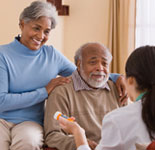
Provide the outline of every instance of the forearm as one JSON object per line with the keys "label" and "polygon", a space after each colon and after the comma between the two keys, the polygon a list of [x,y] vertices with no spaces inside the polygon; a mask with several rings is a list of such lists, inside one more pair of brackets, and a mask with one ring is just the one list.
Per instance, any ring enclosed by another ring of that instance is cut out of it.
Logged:
{"label": "forearm", "polygon": [[2,92],[1,90],[0,95],[0,112],[13,110],[18,109],[29,107],[33,105],[41,102],[45,100],[47,97],[48,96],[45,88],[41,88],[30,92],[26,92],[18,94],[19,93],[12,93]]}
{"label": "forearm", "polygon": [[85,133],[85,131],[81,128],[78,127],[74,133],[73,133],[75,141],[77,148],[82,145],[88,145],[87,139]]}
{"label": "forearm", "polygon": [[[7,70],[4,66],[3,67],[1,62],[0,67],[0,112],[13,110],[18,109],[20,109],[32,106],[43,101],[47,98],[48,95],[46,89],[44,88],[39,88],[35,90],[33,90],[26,92],[22,92],[22,91],[23,87],[21,86],[20,81],[19,81],[17,85],[14,86],[14,85],[10,83],[9,76]],[[26,87],[25,89],[24,91],[26,91]]]}
{"label": "forearm", "polygon": [[49,145],[47,146],[49,147],[53,147],[58,149],[59,150],[74,150],[76,149],[76,145],[74,139],[75,138],[71,135],[67,135],[66,133],[66,135],[62,132],[60,131],[56,132],[58,131],[54,131],[52,132],[49,134],[48,134],[47,138],[45,135],[45,144]]}
{"label": "forearm", "polygon": [[113,81],[115,84],[117,80],[120,75],[121,74],[114,73],[110,73],[109,79]]}

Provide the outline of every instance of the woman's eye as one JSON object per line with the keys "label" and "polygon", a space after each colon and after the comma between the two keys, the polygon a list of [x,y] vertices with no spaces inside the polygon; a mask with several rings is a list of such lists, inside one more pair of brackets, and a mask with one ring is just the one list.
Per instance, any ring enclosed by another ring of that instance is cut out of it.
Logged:
{"label": "woman's eye", "polygon": [[51,31],[45,31],[45,33],[47,36],[50,32]]}

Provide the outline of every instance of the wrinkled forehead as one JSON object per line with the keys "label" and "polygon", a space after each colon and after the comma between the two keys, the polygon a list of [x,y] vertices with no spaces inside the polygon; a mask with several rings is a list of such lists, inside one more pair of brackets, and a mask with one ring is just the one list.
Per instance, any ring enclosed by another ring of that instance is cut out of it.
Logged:
{"label": "wrinkled forehead", "polygon": [[100,58],[106,61],[111,61],[112,57],[109,51],[100,45],[96,44],[94,44],[90,45],[92,44],[89,45],[82,50],[82,58],[83,60],[90,59],[96,59]]}

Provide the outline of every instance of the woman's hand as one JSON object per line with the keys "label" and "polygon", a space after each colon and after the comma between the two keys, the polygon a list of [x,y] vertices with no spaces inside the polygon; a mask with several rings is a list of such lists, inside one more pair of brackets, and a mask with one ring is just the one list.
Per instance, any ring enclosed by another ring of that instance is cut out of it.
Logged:
{"label": "woman's hand", "polygon": [[59,123],[61,127],[66,133],[73,134],[73,135],[77,133],[82,131],[83,132],[85,131],[79,126],[77,122],[74,121],[75,119],[76,118],[72,117],[71,118],[73,121],[69,121],[66,119],[60,116],[59,119]]}
{"label": "woman's hand", "polygon": [[91,149],[91,150],[95,150],[95,149],[97,145],[98,144],[94,141],[89,139],[87,139],[88,144]]}
{"label": "woman's hand", "polygon": [[116,82],[116,86],[119,94],[120,99],[119,97],[119,102],[121,103],[121,107],[122,106],[127,104],[128,96],[125,85],[125,77],[122,75],[120,75],[117,80]]}
{"label": "woman's hand", "polygon": [[62,85],[70,82],[72,80],[68,77],[58,77],[53,79],[45,86],[45,87],[47,91],[48,95],[49,95],[56,86]]}
{"label": "woman's hand", "polygon": [[[77,147],[79,147],[81,145],[88,145],[88,142],[85,135],[85,130],[82,128],[80,126],[77,122],[73,121],[69,121],[66,119],[60,116],[59,119],[59,123],[62,129],[67,133],[73,134],[74,136],[75,142]],[[76,120],[74,119],[76,118],[72,117],[73,120]]]}

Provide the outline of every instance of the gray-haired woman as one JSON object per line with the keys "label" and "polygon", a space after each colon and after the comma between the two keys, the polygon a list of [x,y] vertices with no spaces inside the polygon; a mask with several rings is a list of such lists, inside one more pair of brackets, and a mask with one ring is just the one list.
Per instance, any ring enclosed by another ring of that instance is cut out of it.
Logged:
{"label": "gray-haired woman", "polygon": [[[0,144],[2,150],[38,150],[42,147],[43,143],[43,129],[42,129],[44,113],[44,102],[52,90],[57,86],[65,83],[70,81],[64,77],[70,75],[76,68],[76,67],[59,52],[53,47],[44,45],[48,39],[50,32],[56,25],[56,16],[57,16],[55,7],[49,3],[40,1],[33,1],[31,5],[25,8],[21,14],[19,20],[19,24],[21,31],[21,36],[15,37],[14,41],[8,44],[0,46],[0,134]],[[57,75],[64,76],[63,77],[55,78]]]}

